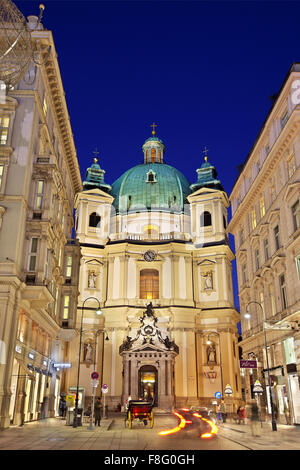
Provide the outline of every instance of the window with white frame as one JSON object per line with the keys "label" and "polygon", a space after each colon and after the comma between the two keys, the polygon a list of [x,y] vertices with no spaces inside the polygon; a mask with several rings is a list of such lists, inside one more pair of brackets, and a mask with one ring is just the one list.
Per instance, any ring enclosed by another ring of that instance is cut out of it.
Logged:
{"label": "window with white frame", "polygon": [[65,295],[64,297],[63,310],[63,318],[64,320],[68,320],[69,316],[70,297],[69,295]]}
{"label": "window with white frame", "polygon": [[45,278],[48,279],[50,278],[50,270],[51,254],[51,249],[47,248],[46,264],[45,267]]}
{"label": "window with white frame", "polygon": [[300,207],[299,200],[297,200],[293,205],[291,209],[292,211],[293,223],[294,227],[294,231],[296,231],[300,226]]}
{"label": "window with white frame", "polygon": [[7,143],[8,138],[9,120],[9,116],[0,116],[0,145],[6,145]]}
{"label": "window with white frame", "polygon": [[34,208],[37,210],[41,210],[42,209],[44,193],[44,188],[45,184],[44,180],[38,180],[36,183],[35,202]]}
{"label": "window with white frame", "polygon": [[28,265],[28,271],[31,272],[35,272],[36,270],[37,257],[38,245],[38,238],[32,238],[30,242],[29,258]]}
{"label": "window with white frame", "polygon": [[72,256],[67,256],[66,263],[66,276],[67,278],[71,278],[72,272]]}

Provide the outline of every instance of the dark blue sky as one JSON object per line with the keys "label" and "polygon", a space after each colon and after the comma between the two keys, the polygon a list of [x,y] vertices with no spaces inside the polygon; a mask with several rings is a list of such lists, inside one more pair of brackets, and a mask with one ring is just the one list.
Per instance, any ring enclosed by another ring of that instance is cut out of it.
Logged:
{"label": "dark blue sky", "polygon": [[[143,160],[141,145],[151,134],[150,124],[154,121],[158,124],[157,135],[164,141],[166,148],[165,161],[181,170],[192,183],[196,180],[196,172],[203,160],[203,147],[209,148],[209,161],[214,164],[225,189],[229,195],[238,174],[236,166],[244,162],[271,106],[269,97],[278,91],[292,63],[300,60],[299,29],[300,3],[296,1],[233,1],[115,1],[45,0],[43,25],[53,33],[82,175],[92,160],[94,147],[98,147],[100,154],[100,164],[106,171],[106,181],[111,184],[124,171]],[[25,16],[38,13],[39,2],[15,1]]]}

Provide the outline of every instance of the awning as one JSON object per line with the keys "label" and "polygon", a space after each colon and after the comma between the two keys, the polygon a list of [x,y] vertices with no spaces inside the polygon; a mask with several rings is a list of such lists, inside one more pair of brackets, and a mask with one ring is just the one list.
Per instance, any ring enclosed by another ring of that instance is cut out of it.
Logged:
{"label": "awning", "polygon": [[22,360],[17,358],[17,362],[18,361],[21,368],[22,369],[21,373],[17,374],[20,376],[22,376],[22,372],[23,370],[24,375],[28,376],[31,380],[35,381],[35,376],[33,372],[27,367],[26,363]]}

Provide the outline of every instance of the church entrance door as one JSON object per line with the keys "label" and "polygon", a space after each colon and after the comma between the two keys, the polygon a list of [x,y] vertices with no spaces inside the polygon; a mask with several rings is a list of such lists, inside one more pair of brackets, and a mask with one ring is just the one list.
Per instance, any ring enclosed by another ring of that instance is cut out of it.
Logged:
{"label": "church entrance door", "polygon": [[139,390],[139,398],[143,398],[145,400],[152,401],[154,398],[154,406],[158,406],[158,375],[157,370],[154,366],[148,365],[143,365],[139,370],[138,378]]}

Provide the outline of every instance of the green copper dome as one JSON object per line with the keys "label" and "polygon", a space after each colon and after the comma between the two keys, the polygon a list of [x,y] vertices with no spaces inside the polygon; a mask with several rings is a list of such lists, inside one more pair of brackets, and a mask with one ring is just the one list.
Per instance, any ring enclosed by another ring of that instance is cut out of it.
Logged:
{"label": "green copper dome", "polygon": [[186,197],[191,193],[190,188],[190,184],[183,174],[172,166],[162,163],[143,163],[135,166],[127,171],[114,182],[110,193],[115,199],[113,205],[115,206],[117,213],[129,211],[155,211],[159,210],[178,213],[182,212],[184,208],[184,204],[188,204]]}

